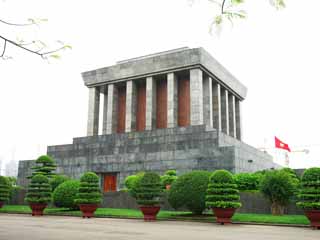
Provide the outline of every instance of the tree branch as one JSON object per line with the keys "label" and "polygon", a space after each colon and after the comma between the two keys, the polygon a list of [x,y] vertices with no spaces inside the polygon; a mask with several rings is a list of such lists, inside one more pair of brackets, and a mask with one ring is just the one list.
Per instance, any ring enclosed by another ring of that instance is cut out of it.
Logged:
{"label": "tree branch", "polygon": [[[43,58],[47,55],[53,53],[54,53],[66,48],[66,46],[63,46],[54,50],[45,52],[40,52],[42,49],[35,51],[37,50],[33,50],[29,48],[27,48],[17,43],[16,42],[6,38],[0,35],[0,38],[4,40],[5,42],[5,47],[7,42],[17,47],[29,52],[37,55]],[[4,50],[5,52],[5,49]]]}
{"label": "tree branch", "polygon": [[6,46],[7,40],[4,40],[4,46],[3,51],[0,57],[3,57],[5,53],[6,49]]}
{"label": "tree branch", "polygon": [[227,0],[223,0],[222,4],[221,5],[221,14],[222,14],[226,13],[224,11],[225,1]]}
{"label": "tree branch", "polygon": [[0,18],[0,22],[7,25],[14,26],[23,26],[21,27],[26,26],[34,25],[36,23],[30,23],[20,24],[12,23],[5,21],[1,19]]}

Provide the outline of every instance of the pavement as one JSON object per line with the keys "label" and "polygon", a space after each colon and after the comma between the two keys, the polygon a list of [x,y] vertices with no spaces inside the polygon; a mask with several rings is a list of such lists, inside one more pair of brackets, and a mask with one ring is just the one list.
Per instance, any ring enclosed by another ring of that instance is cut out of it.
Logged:
{"label": "pavement", "polygon": [[97,239],[114,240],[181,240],[204,240],[208,239],[213,240],[282,240],[313,240],[320,239],[320,231],[309,228],[293,227],[267,226],[236,224],[223,226],[212,223],[205,223],[174,221],[145,222],[141,220],[116,219],[112,218],[99,218],[83,219],[79,217],[50,216],[34,217],[28,215],[8,214],[0,214],[0,240],[93,240]]}

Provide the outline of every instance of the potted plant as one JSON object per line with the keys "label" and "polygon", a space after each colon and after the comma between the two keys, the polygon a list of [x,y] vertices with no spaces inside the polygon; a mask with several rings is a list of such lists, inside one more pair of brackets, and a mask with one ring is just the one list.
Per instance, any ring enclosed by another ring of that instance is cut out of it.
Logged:
{"label": "potted plant", "polygon": [[79,205],[80,209],[82,212],[82,217],[85,218],[90,218],[94,216],[94,213],[98,207],[102,200],[102,195],[99,186],[99,178],[95,173],[91,172],[86,172],[80,179],[80,184],[79,191],[75,200],[75,203]]}
{"label": "potted plant", "polygon": [[169,190],[170,190],[171,184],[177,180],[176,171],[177,170],[167,170],[163,176],[161,176],[161,183],[164,189]]}
{"label": "potted plant", "polygon": [[9,183],[7,178],[3,176],[0,176],[0,208],[2,208],[3,204],[9,200],[10,192],[10,188]]}
{"label": "potted plant", "polygon": [[29,203],[30,207],[32,210],[32,216],[41,216],[43,215],[43,211],[51,200],[51,189],[48,178],[46,176],[42,175],[39,174],[32,177],[31,182],[29,185],[25,200]]}
{"label": "potted plant", "polygon": [[231,219],[235,212],[237,208],[241,207],[239,192],[235,183],[233,177],[231,173],[225,170],[217,170],[212,173],[209,179],[209,182],[206,194],[206,206],[212,209],[214,214],[216,218],[217,223],[224,224],[231,223]]}
{"label": "potted plant", "polygon": [[299,193],[298,197],[300,201],[298,203],[297,201],[297,206],[303,209],[305,213],[305,214],[309,220],[312,227],[320,229],[320,168],[310,168],[306,170],[305,171],[302,177],[300,195]]}
{"label": "potted plant", "polygon": [[160,176],[157,174],[153,172],[148,172],[143,175],[143,176],[139,182],[137,187],[136,198],[137,202],[140,206],[140,208],[144,216],[144,220],[147,221],[152,221],[156,220],[156,217],[160,209],[160,201],[161,191],[162,193],[161,185]]}

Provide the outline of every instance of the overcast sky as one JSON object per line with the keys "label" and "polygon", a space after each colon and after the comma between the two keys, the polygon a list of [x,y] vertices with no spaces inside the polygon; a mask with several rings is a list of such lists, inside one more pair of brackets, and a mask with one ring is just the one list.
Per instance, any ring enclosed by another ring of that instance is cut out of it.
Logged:
{"label": "overcast sky", "polygon": [[267,146],[276,158],[275,162],[284,163],[284,154],[273,150],[273,137],[277,136],[295,150],[310,149],[310,154],[290,153],[290,166],[295,168],[315,166],[320,166],[320,118],[318,102],[320,39],[319,28],[320,16],[318,12],[320,8],[320,1],[312,0],[297,1],[287,0],[287,8],[279,12],[271,7],[268,0],[255,1],[250,0],[243,6],[248,13],[248,19],[235,22],[233,27],[223,26],[223,32],[218,36],[209,34],[209,27],[217,9],[205,0],[196,0],[192,6],[188,0],[124,0],[92,1],[34,0],[23,1],[8,0],[0,2],[0,18],[15,22],[21,22],[31,17],[48,18],[49,22],[39,28],[14,28],[0,25],[0,33],[14,39],[17,35],[26,37],[38,37],[49,43],[56,39],[72,45],[73,50],[62,53],[62,59],[53,61],[49,64],[36,56],[11,47],[7,48],[7,54],[12,56],[13,60],[0,61],[0,77],[1,81],[0,94],[0,160],[9,161],[13,158],[17,160],[32,159],[46,152],[46,146],[71,143],[73,137],[86,136],[88,89],[84,86],[81,76],[81,72],[115,64],[116,61],[186,46],[193,47],[204,47],[248,88],[248,94],[243,104],[243,141],[256,147]]}

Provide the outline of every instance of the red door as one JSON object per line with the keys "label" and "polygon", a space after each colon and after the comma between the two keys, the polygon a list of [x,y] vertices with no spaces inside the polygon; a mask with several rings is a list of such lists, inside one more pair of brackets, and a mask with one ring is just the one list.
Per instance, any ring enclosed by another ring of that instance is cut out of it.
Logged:
{"label": "red door", "polygon": [[116,175],[105,175],[104,178],[104,192],[112,192],[117,190],[116,181]]}

